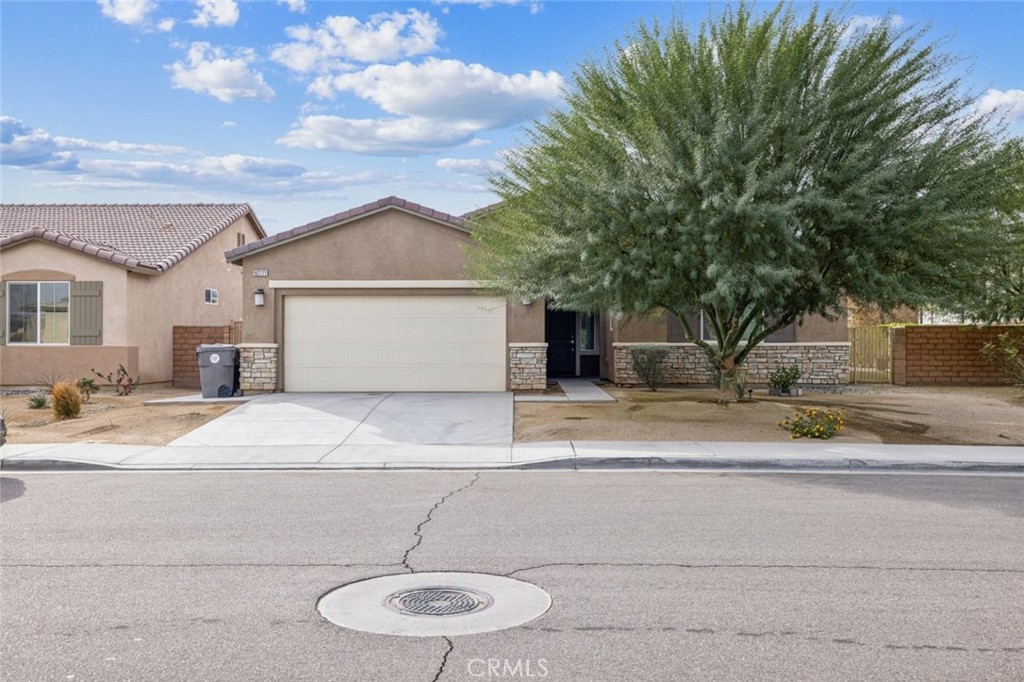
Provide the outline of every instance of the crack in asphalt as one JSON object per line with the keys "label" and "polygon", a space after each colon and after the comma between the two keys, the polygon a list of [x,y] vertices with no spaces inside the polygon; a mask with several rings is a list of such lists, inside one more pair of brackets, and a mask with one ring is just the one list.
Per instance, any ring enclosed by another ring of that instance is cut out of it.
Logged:
{"label": "crack in asphalt", "polygon": [[600,567],[617,568],[667,568],[690,569],[796,569],[821,570],[856,570],[918,572],[990,573],[1001,574],[1024,574],[1024,569],[963,568],[959,567],[904,567],[865,565],[769,564],[713,564],[658,562],[554,562],[516,569],[502,575],[511,577],[519,573],[550,568],[596,568]]}
{"label": "crack in asphalt", "polygon": [[454,648],[454,643],[449,637],[445,636],[443,638],[447,644],[447,649],[444,654],[439,668],[438,668],[437,672],[431,682],[438,682],[443,674],[449,657]]}
{"label": "crack in asphalt", "polygon": [[415,571],[409,563],[409,559],[412,552],[418,548],[424,539],[422,533],[423,529],[432,519],[434,512],[444,504],[451,497],[473,486],[480,479],[480,474],[478,471],[469,483],[444,495],[427,513],[426,517],[418,525],[414,532],[416,539],[415,543],[405,551],[401,563],[402,566],[411,573]]}

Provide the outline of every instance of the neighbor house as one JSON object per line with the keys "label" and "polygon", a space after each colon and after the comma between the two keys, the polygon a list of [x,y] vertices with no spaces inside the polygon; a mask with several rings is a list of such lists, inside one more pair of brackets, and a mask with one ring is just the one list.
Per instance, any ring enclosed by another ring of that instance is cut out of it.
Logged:
{"label": "neighbor house", "polygon": [[[709,382],[706,363],[695,345],[683,343],[681,324],[669,317],[628,321],[598,312],[548,310],[544,301],[507,301],[466,276],[467,251],[475,247],[468,220],[391,196],[233,249],[225,255],[230,263],[243,266],[242,387],[249,391],[496,391],[545,388],[548,376],[600,376],[619,383],[637,383],[628,348],[639,343],[663,343],[670,349],[670,382]],[[809,383],[845,383],[849,369],[845,319],[830,322],[817,317],[785,330],[751,354],[750,367],[756,380],[780,363],[800,364]]]}
{"label": "neighbor house", "polygon": [[107,374],[121,365],[144,382],[169,382],[172,377],[172,328],[176,325],[225,325],[242,314],[242,279],[239,268],[226,262],[224,254],[228,249],[265,237],[265,232],[248,204],[0,205],[0,385],[38,384],[61,374],[72,380],[93,375],[93,368]]}

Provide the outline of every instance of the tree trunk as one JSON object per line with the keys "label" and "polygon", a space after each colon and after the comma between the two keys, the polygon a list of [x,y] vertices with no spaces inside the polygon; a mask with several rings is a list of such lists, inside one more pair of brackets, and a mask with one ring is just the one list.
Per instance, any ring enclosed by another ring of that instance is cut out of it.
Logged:
{"label": "tree trunk", "polygon": [[735,359],[735,353],[730,351],[721,351],[717,360],[717,367],[719,374],[719,384],[720,394],[718,400],[719,404],[726,405],[730,404],[736,397],[737,365]]}

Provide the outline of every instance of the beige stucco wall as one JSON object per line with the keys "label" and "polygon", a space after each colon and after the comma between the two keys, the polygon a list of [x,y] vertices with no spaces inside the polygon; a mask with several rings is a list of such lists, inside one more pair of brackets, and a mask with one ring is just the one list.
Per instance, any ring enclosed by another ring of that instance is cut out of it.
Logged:
{"label": "beige stucco wall", "polygon": [[818,315],[807,317],[802,324],[796,328],[795,342],[848,342],[848,323],[847,318],[845,314],[834,321],[829,321]]}
{"label": "beige stucco wall", "polygon": [[[227,264],[223,253],[236,246],[236,233],[242,232],[250,242],[259,237],[246,216],[234,223],[169,270],[156,277],[129,272],[128,301],[129,343],[140,348],[140,369],[143,382],[171,381],[173,374],[173,325],[223,325],[242,318],[243,287],[240,266]],[[204,302],[204,293],[207,288],[218,289],[219,303],[213,306]]]}
{"label": "beige stucco wall", "polygon": [[[145,383],[170,381],[173,373],[172,328],[176,325],[223,325],[240,318],[242,307],[242,281],[239,267],[227,265],[223,253],[236,245],[236,232],[243,232],[249,242],[259,237],[247,217],[243,217],[162,275],[136,274],[114,264],[49,242],[31,241],[4,250],[0,255],[0,275],[4,280],[27,279],[66,279],[103,282],[103,346],[0,346],[0,383],[5,385],[38,384],[42,375],[60,368],[74,377],[91,376],[91,368],[110,373],[122,363]],[[203,303],[204,288],[217,288],[220,302],[215,306]]]}
{"label": "beige stucco wall", "polygon": [[0,346],[0,385],[36,385],[61,375],[68,380],[94,376],[91,370],[112,371],[122,362],[132,371],[137,367],[138,353],[129,343],[127,337],[127,273],[123,268],[49,242],[29,241],[4,249],[0,254],[0,278],[4,281],[103,281],[103,346],[11,345]]}
{"label": "beige stucco wall", "polygon": [[33,278],[43,274],[40,269],[48,270],[51,276],[45,279],[59,280],[103,281],[103,345],[128,346],[127,293],[127,271],[119,266],[49,242],[33,240],[9,248],[0,253],[0,279],[7,281]]}
{"label": "beige stucco wall", "polygon": [[[269,280],[458,280],[466,278],[467,251],[475,244],[468,233],[397,209],[390,209],[298,239],[260,253],[245,257],[243,261],[243,336],[245,342],[258,343],[282,342],[283,314],[283,297],[290,295],[417,295],[463,295],[476,290],[458,289],[407,290],[403,289],[368,289],[270,290]],[[527,307],[514,303],[509,306],[507,321],[509,341],[531,342],[543,340],[544,309],[542,304],[535,303]],[[257,289],[265,289],[265,306],[254,306],[253,295]],[[268,277],[254,277],[254,270],[268,270]]]}

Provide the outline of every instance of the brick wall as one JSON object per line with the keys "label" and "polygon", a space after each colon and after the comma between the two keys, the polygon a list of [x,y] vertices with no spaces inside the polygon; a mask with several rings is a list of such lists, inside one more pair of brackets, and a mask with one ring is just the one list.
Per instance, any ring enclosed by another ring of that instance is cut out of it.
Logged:
{"label": "brick wall", "polygon": [[231,336],[231,328],[229,324],[224,326],[173,326],[173,386],[180,388],[200,388],[200,377],[198,363],[196,357],[196,347],[202,344],[229,343]]}
{"label": "brick wall", "polygon": [[[798,365],[804,373],[798,384],[807,385],[827,385],[846,384],[849,380],[849,344],[840,342],[829,343],[783,343],[761,344],[750,353],[743,366],[746,370],[747,381],[754,384],[767,384],[769,373],[781,366]],[[633,370],[630,348],[637,345],[658,345],[668,349],[665,361],[667,370],[665,382],[672,384],[713,384],[713,374],[704,352],[697,345],[686,343],[649,344],[613,343],[615,383],[621,385],[638,385],[642,382]]]}
{"label": "brick wall", "polygon": [[509,360],[510,364],[509,379],[509,390],[544,390],[547,385],[546,373],[547,367],[547,343],[542,343],[509,344]]}
{"label": "brick wall", "polygon": [[999,334],[1009,331],[1024,333],[1024,326],[963,327],[950,325],[917,325],[892,329],[893,383],[900,385],[989,385],[1010,383],[1009,379],[992,367],[980,353],[981,347]]}

